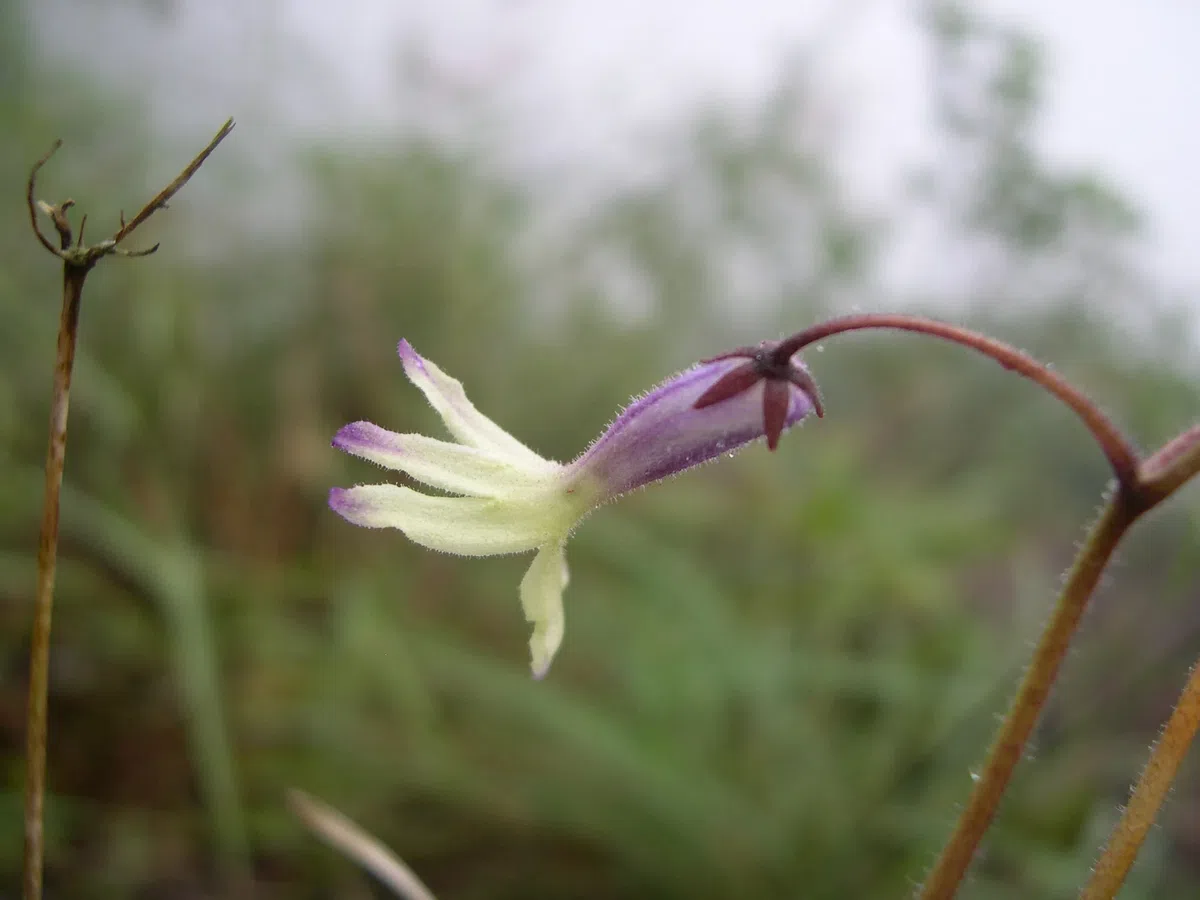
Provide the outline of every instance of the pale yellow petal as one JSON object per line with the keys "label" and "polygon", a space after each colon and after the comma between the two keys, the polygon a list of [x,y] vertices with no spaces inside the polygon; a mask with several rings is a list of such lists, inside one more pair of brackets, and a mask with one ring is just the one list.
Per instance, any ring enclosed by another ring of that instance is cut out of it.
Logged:
{"label": "pale yellow petal", "polygon": [[399,353],[407,376],[423,393],[442,418],[450,432],[463,443],[507,457],[527,466],[543,465],[546,461],[476,409],[469,400],[461,383],[444,372],[435,364],[416,353],[407,341],[400,341]]}
{"label": "pale yellow petal", "polygon": [[510,458],[470,446],[442,441],[421,435],[394,433],[368,422],[355,422],[340,429],[332,442],[335,447],[390,469],[401,471],[426,484],[453,493],[472,496],[512,498],[534,495],[555,488],[555,479],[563,468],[558,464],[543,459],[538,466],[519,466]]}
{"label": "pale yellow petal", "polygon": [[400,485],[361,485],[350,489],[335,488],[330,492],[329,505],[337,513],[354,524],[375,528],[399,528],[414,542],[433,549],[461,555],[482,556],[522,552],[562,538],[571,523],[564,524],[563,509],[551,503],[518,503],[490,498],[429,496]]}
{"label": "pale yellow petal", "polygon": [[534,678],[540,678],[545,675],[562,640],[564,631],[564,616],[562,595],[569,578],[563,543],[559,542],[541,547],[520,584],[520,598],[526,618],[534,626],[530,644]]}

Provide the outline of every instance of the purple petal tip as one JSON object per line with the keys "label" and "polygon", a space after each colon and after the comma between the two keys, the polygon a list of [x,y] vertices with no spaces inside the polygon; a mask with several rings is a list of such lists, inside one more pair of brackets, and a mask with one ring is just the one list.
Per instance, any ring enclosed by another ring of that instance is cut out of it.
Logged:
{"label": "purple petal tip", "polygon": [[377,426],[365,421],[360,421],[346,425],[339,429],[332,439],[331,444],[334,448],[353,453],[356,448],[370,442],[371,437]]}
{"label": "purple petal tip", "polygon": [[335,487],[330,489],[328,497],[328,504],[330,509],[336,513],[346,518],[348,513],[353,510],[355,504],[349,495],[349,491],[346,489]]}
{"label": "purple petal tip", "polygon": [[423,359],[406,339],[401,339],[398,344],[397,351],[399,356],[406,367],[412,365],[423,368]]}

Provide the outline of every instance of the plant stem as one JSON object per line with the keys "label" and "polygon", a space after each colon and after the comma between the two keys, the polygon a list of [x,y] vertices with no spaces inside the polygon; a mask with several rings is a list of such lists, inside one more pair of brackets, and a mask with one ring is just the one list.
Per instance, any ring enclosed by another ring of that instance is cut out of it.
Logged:
{"label": "plant stem", "polygon": [[59,501],[64,469],[70,388],[76,344],[82,290],[88,269],[67,262],[64,267],[62,308],[57,343],[49,440],[45,474],[44,505],[39,540],[34,620],[31,639],[27,739],[27,775],[25,805],[25,856],[24,895],[27,900],[40,900],[42,893],[42,874],[44,854],[44,831],[43,818],[46,776],[49,659],[59,517]]}
{"label": "plant stem", "polygon": [[781,342],[775,349],[780,361],[785,361],[805,346],[847,331],[882,328],[920,333],[957,343],[990,357],[1002,366],[1034,381],[1069,407],[1086,425],[1106,456],[1120,485],[1128,489],[1138,485],[1138,459],[1136,451],[1094,403],[1056,372],[1010,345],[962,327],[919,316],[869,313],[837,317],[809,327]]}
{"label": "plant stem", "polygon": [[[69,399],[82,292],[87,275],[99,260],[110,255],[137,257],[152,254],[159,245],[131,252],[117,246],[179,191],[233,128],[233,119],[227,120],[211,141],[173,181],[142,208],[128,223],[121,215],[121,226],[111,239],[89,247],[82,244],[86,214],[80,224],[78,242],[74,238],[65,213],[75,204],[71,199],[54,206],[36,199],[38,173],[63,143],[59,140],[33,165],[27,181],[26,202],[32,231],[46,250],[63,261],[63,301],[57,345],[43,511],[38,554],[34,620],[31,639],[29,693],[27,716],[27,773],[25,807],[24,900],[41,900],[44,857],[44,805],[46,778],[49,661],[61,489],[64,470]],[[60,238],[58,248],[42,233],[38,219],[38,210],[49,216]]]}
{"label": "plant stem", "polygon": [[1194,425],[1170,441],[1143,462],[1140,475],[1143,486],[1143,493],[1149,503],[1159,503],[1200,473],[1200,425]]}
{"label": "plant stem", "polygon": [[[1111,464],[1119,485],[1074,563],[1013,702],[991,746],[983,769],[953,832],[920,892],[921,900],[945,900],[954,896],[997,810],[1059,671],[1071,640],[1104,569],[1126,531],[1140,517],[1200,473],[1200,424],[1188,429],[1144,460],[1095,404],[1054,371],[1007,344],[957,326],[915,316],[892,314],[864,314],[839,317],[811,326],[774,345],[774,363],[783,364],[805,346],[843,332],[882,328],[920,333],[955,342],[989,356],[1005,368],[1030,378],[1073,410],[1090,431]],[[1082,900],[1101,900],[1115,896],[1126,876],[1187,751],[1200,728],[1200,667],[1198,663],[1135,789],[1134,794],[1082,896]],[[746,355],[746,347],[727,355]]]}
{"label": "plant stem", "polygon": [[1041,636],[1032,661],[1022,680],[1015,698],[991,746],[984,766],[952,834],[919,893],[922,900],[946,900],[954,896],[995,814],[1016,766],[1052,687],[1073,635],[1106,566],[1120,540],[1142,510],[1124,490],[1118,490],[1107,504],[1101,517],[1092,528],[1060,594],[1051,619]]}
{"label": "plant stem", "polygon": [[1080,900],[1110,900],[1121,887],[1168,792],[1178,770],[1200,727],[1200,663],[1193,668],[1177,704],[1152,752],[1129,801],[1088,883],[1080,895]]}

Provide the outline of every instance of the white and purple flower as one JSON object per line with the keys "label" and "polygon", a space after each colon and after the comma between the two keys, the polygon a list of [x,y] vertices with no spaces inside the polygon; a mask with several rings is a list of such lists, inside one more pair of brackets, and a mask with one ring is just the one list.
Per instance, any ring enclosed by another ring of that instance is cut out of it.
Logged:
{"label": "white and purple flower", "polygon": [[797,360],[771,361],[767,344],[699,364],[671,378],[632,403],[582,455],[567,465],[540,457],[473,407],[459,382],[417,354],[405,340],[398,351],[406,373],[440,415],[457,444],[414,434],[397,434],[367,422],[350,423],[336,434],[332,446],[405,474],[446,494],[434,496],[392,483],[331,489],[329,507],[349,521],[364,527],[396,527],[422,546],[460,555],[479,556],[538,551],[520,586],[521,603],[534,631],[530,642],[534,677],[544,676],[563,636],[562,594],[568,579],[564,548],[571,531],[592,509],[620,495],[733,451],[765,435],[772,449],[783,431],[820,409],[815,383]]}

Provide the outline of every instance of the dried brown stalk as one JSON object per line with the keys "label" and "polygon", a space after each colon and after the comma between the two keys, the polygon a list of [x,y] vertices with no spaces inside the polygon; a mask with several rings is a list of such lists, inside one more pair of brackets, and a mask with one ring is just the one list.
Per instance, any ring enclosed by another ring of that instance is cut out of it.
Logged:
{"label": "dried brown stalk", "polygon": [[[148,255],[158,249],[157,244],[140,251],[126,251],[118,245],[183,187],[212,151],[231,132],[234,122],[230,118],[212,140],[175,179],[126,223],[123,216],[119,230],[109,239],[88,247],[82,243],[86,217],[81,220],[78,239],[74,238],[66,213],[75,204],[70,199],[54,206],[36,199],[36,180],[41,169],[61,145],[60,140],[32,167],[27,184],[26,199],[32,230],[44,248],[63,262],[62,308],[57,343],[45,481],[43,515],[39,539],[34,618],[31,637],[29,693],[27,716],[27,763],[23,892],[26,900],[41,900],[44,859],[44,823],[50,642],[59,522],[60,494],[64,471],[70,391],[83,287],[88,274],[100,259],[112,255],[135,257]],[[39,210],[49,216],[60,239],[57,247],[43,234],[38,221]]]}

